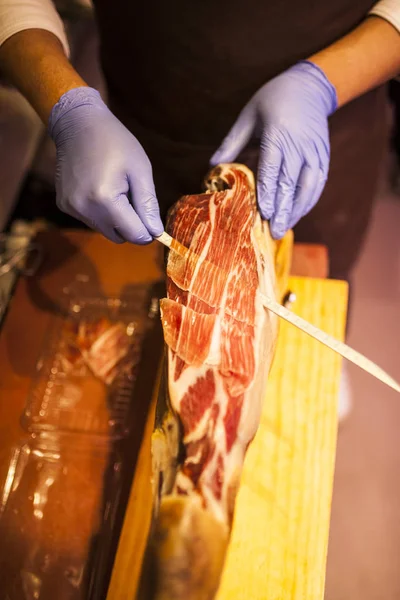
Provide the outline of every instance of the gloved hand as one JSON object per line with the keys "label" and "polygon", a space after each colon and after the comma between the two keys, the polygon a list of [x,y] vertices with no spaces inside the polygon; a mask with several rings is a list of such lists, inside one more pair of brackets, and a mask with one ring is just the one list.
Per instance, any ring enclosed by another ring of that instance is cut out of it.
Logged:
{"label": "gloved hand", "polygon": [[263,86],[252,98],[242,111],[219,149],[210,160],[213,165],[220,163],[233,161],[254,135],[260,138],[260,150],[257,179],[257,192],[259,208],[262,217],[270,221],[271,235],[276,239],[282,238],[286,231],[294,226],[317,202],[323,190],[328,174],[330,155],[328,116],[337,109],[336,91],[320,68],[308,61],[301,61]]}
{"label": "gloved hand", "polygon": [[150,243],[152,236],[160,235],[164,228],[161,221],[153,181],[151,164],[144,150],[138,141],[109,110],[96,90],[88,87],[82,87],[69,90],[53,108],[49,120],[49,132],[55,143],[57,152],[56,173],[56,190],[57,204],[60,209],[98,231],[112,241],[119,243],[126,241],[138,244]]}

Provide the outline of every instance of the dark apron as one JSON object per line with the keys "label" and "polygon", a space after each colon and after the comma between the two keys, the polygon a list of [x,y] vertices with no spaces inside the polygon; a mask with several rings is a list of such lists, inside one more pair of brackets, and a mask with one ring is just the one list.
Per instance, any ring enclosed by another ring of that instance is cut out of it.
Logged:
{"label": "dark apron", "polygon": [[[260,86],[296,62],[327,46],[347,33],[363,20],[375,0],[336,0],[330,3],[317,0],[249,0],[245,2],[237,0],[160,0],[141,2],[122,0],[94,0],[101,41],[101,61],[108,88],[110,108],[141,142],[152,162],[155,183],[162,214],[184,193],[198,193],[209,166],[209,160],[247,101]],[[370,217],[382,157],[387,139],[385,90],[381,88],[365,95],[339,110],[331,119],[331,162],[329,179],[322,197],[311,213],[303,218],[295,230],[296,240],[323,243],[329,247],[332,277],[346,278],[357,257]],[[240,159],[256,170],[257,151],[250,149]]]}

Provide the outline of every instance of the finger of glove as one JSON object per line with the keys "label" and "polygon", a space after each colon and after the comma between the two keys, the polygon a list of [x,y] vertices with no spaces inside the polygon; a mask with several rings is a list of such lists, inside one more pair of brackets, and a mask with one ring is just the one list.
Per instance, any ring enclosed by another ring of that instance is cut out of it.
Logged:
{"label": "finger of glove", "polygon": [[71,216],[85,224],[89,228],[99,233],[112,242],[117,244],[121,244],[127,242],[118,232],[113,226],[107,225],[108,218],[100,217],[92,218],[89,216],[85,216],[79,213],[73,208],[71,206],[68,212]]}
{"label": "finger of glove", "polygon": [[112,227],[112,230],[125,240],[131,243],[142,245],[150,243],[153,239],[152,235],[151,235],[141,219],[132,206],[128,198],[125,194],[121,194],[111,207],[108,221],[109,225],[107,228],[108,232]]}
{"label": "finger of glove", "polygon": [[315,152],[308,155],[303,164],[299,177],[295,195],[292,213],[289,222],[289,228],[293,228],[303,216],[307,214],[315,204],[314,200],[321,176],[319,157]]}
{"label": "finger of glove", "polygon": [[164,227],[162,223],[151,170],[151,166],[142,170],[140,177],[135,173],[129,176],[129,182],[133,207],[142,223],[150,235],[154,237],[160,236],[164,232]]}
{"label": "finger of glove", "polygon": [[261,140],[257,179],[257,191],[258,203],[261,215],[265,220],[270,220],[275,213],[278,182],[283,162],[282,152],[278,144],[268,135],[264,135]]}
{"label": "finger of glove", "polygon": [[103,226],[97,221],[88,217],[86,217],[80,214],[74,209],[71,207],[67,210],[62,210],[67,214],[86,225],[87,227],[100,234],[114,243],[120,244],[125,243],[126,240],[122,237],[112,228],[108,228]]}
{"label": "finger of glove", "polygon": [[319,171],[317,184],[315,188],[314,193],[307,208],[308,213],[314,205],[318,202],[325,186],[328,177],[330,162],[330,152],[329,139],[327,140],[321,140],[315,143],[316,153],[319,159]]}
{"label": "finger of glove", "polygon": [[[151,242],[152,238],[133,208],[125,194],[121,194],[116,198],[108,198],[91,205],[93,209],[88,209],[88,202],[75,201],[75,206],[71,204],[64,211],[85,224],[90,228],[100,233],[112,242],[120,244],[126,241],[138,244],[146,244]],[[85,207],[85,210],[77,210],[76,205]]]}
{"label": "finger of glove", "polygon": [[291,216],[293,209],[296,191],[303,162],[301,157],[297,152],[293,152],[289,158],[284,158],[277,185],[275,212],[272,217],[270,223],[271,236],[275,239],[281,239],[289,228]]}
{"label": "finger of glove", "polygon": [[233,161],[246,146],[251,139],[255,126],[255,112],[251,107],[246,107],[241,113],[218,149],[211,158],[210,163],[214,166],[220,163],[228,163]]}
{"label": "finger of glove", "polygon": [[290,228],[294,227],[302,217],[309,213],[319,200],[325,186],[327,178],[329,166],[329,152],[327,155],[325,147],[319,150],[315,146],[315,152],[308,155],[307,159],[303,167],[299,180],[299,190],[295,201],[295,205],[291,219]]}

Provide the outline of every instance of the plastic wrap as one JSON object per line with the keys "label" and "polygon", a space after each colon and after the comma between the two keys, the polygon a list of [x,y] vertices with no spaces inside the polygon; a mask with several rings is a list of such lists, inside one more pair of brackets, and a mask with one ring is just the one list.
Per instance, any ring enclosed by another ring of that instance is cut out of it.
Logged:
{"label": "plastic wrap", "polygon": [[79,278],[64,291],[59,313],[52,317],[37,364],[37,370],[21,421],[26,434],[19,444],[12,449],[6,479],[0,491],[0,598],[6,600],[87,600],[99,597],[101,570],[110,554],[115,520],[120,500],[123,459],[120,448],[129,432],[128,415],[134,398],[135,384],[145,337],[158,311],[158,299],[151,296],[149,286],[133,287],[121,296],[105,296],[92,289],[86,278]]}
{"label": "plastic wrap", "polygon": [[88,285],[80,284],[66,290],[64,314],[54,316],[37,367],[37,372],[22,420],[23,427],[32,432],[49,431],[89,433],[117,438],[125,435],[127,431],[127,417],[144,335],[149,324],[149,310],[151,315],[152,305],[145,302],[147,288],[135,288],[123,297],[99,296]]}
{"label": "plastic wrap", "polygon": [[[51,433],[47,438],[43,436],[30,440],[14,450],[1,502],[0,537],[0,563],[1,597],[9,600],[66,599],[87,600],[90,574],[89,560],[96,560],[96,548],[92,546],[96,536],[102,532],[118,494],[120,464],[117,458],[112,456],[111,447],[104,442],[95,444],[82,439],[67,440]],[[103,496],[106,489],[108,497]]]}

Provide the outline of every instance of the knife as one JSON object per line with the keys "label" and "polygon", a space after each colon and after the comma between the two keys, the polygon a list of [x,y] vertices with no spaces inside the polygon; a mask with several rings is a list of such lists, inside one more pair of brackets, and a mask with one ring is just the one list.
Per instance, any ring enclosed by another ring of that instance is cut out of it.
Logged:
{"label": "knife", "polygon": [[[264,307],[298,328],[305,333],[309,335],[376,378],[396,391],[400,393],[400,384],[396,381],[381,368],[372,361],[354,349],[313,325],[266,295],[259,293],[259,296]],[[192,251],[181,244],[164,231],[161,235],[155,238],[160,243],[182,256],[185,256]]]}

